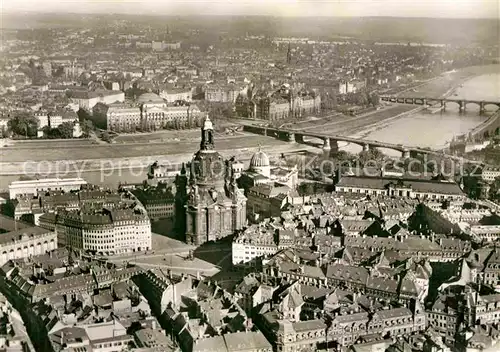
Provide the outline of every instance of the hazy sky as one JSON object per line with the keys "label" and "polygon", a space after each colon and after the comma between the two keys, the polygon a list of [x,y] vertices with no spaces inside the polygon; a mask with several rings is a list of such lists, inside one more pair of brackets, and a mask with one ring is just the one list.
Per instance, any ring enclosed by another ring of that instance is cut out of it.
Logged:
{"label": "hazy sky", "polygon": [[500,0],[494,0],[134,0],[0,0],[4,12],[32,11],[45,12],[105,13],[113,13],[173,15],[195,14],[218,15],[259,15],[292,16],[373,16],[418,17],[486,18],[500,18]]}

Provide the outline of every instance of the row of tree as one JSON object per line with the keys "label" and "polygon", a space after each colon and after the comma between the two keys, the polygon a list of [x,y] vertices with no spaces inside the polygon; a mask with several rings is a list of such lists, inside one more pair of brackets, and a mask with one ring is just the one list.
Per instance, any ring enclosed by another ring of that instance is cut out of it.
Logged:
{"label": "row of tree", "polygon": [[345,103],[346,104],[366,107],[367,106],[379,106],[380,100],[378,94],[373,92],[369,92],[366,90],[361,90],[361,91],[350,93],[344,94],[346,95],[339,96],[337,100],[341,103]]}
{"label": "row of tree", "polygon": [[363,90],[355,93],[350,93],[343,95],[339,95],[335,92],[330,91],[328,92],[324,92],[321,96],[321,107],[323,111],[335,110],[339,105],[352,105],[364,107],[368,107],[372,106],[375,107],[380,104],[380,100],[379,95],[375,92],[368,92],[367,90]]}
{"label": "row of tree", "polygon": [[[26,112],[17,112],[13,117],[9,119],[7,127],[2,129],[2,139],[12,135],[27,138],[36,138],[38,134],[39,124],[38,119],[34,116]],[[73,133],[74,123],[70,122],[65,122],[55,128],[48,126],[43,127],[42,130],[44,134],[44,138],[55,139],[63,138],[64,139],[73,137]],[[80,119],[80,125],[83,133],[83,137],[88,137],[94,129],[92,121],[87,119]]]}
{"label": "row of tree", "polygon": [[44,137],[50,139],[68,139],[73,138],[73,132],[74,124],[71,122],[63,122],[62,124],[55,128],[51,128],[50,126],[45,126],[42,130],[44,134]]}
{"label": "row of tree", "polygon": [[93,109],[93,114],[81,108],[76,112],[82,125],[84,121],[90,121],[95,128],[103,129],[107,129],[107,118],[106,114],[108,109],[106,105],[102,103],[98,103]]}
{"label": "row of tree", "polygon": [[19,112],[8,121],[8,131],[15,135],[20,136],[24,136],[25,138],[36,137],[38,129],[38,120],[36,117],[29,114],[25,112]]}

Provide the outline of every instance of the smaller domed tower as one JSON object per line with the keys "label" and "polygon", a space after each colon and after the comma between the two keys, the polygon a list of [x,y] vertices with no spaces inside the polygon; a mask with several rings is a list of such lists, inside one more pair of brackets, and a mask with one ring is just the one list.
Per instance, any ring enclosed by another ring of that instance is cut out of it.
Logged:
{"label": "smaller domed tower", "polygon": [[268,178],[270,178],[271,172],[271,168],[269,159],[267,155],[262,151],[260,147],[259,146],[259,150],[252,157],[250,163],[250,171],[260,174]]}

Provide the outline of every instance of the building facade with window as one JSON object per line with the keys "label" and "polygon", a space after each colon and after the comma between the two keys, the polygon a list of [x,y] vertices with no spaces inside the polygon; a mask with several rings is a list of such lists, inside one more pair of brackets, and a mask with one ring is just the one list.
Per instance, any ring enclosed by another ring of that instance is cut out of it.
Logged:
{"label": "building facade with window", "polygon": [[336,192],[357,193],[375,195],[383,195],[400,198],[434,199],[437,200],[457,200],[464,199],[465,195],[457,183],[445,180],[415,179],[407,179],[388,177],[343,176],[338,181],[335,187]]}
{"label": "building facade with window", "polygon": [[32,256],[41,255],[58,247],[57,236],[55,232],[39,227],[33,227],[5,233],[0,236],[0,265],[5,264],[8,260],[27,258]]}
{"label": "building facade with window", "polygon": [[123,103],[113,103],[115,104],[110,104],[107,113],[107,129],[111,131],[132,131],[139,127],[141,123],[141,111],[138,107]]}
{"label": "building facade with window", "polygon": [[[177,99],[173,102],[168,101],[156,94],[152,93],[143,93],[134,104],[116,103],[110,104],[106,113],[107,127],[108,130],[119,132],[131,132],[138,129],[153,130],[168,128],[173,128],[178,129],[196,126],[203,117],[201,110],[196,105],[188,103],[191,99],[187,100],[183,99]],[[182,97],[187,98],[181,91]]]}
{"label": "building facade with window", "polygon": [[136,209],[127,208],[123,209],[110,209],[69,211],[65,210],[56,213],[46,213],[39,218],[39,223],[41,227],[56,231],[58,235],[58,242],[72,248],[79,249],[92,253],[98,253],[104,255],[109,255],[150,250],[152,246],[151,226],[150,221],[144,209]]}

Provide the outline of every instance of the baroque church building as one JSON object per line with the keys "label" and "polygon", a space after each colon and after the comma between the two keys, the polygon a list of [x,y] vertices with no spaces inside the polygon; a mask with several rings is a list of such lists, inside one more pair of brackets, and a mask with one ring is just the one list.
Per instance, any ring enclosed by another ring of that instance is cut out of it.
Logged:
{"label": "baroque church building", "polygon": [[208,116],[204,122],[201,132],[200,150],[196,153],[187,168],[183,166],[180,174],[176,178],[176,204],[175,215],[177,231],[185,234],[185,239],[187,243],[199,246],[208,241],[214,241],[233,234],[237,231],[243,229],[246,224],[246,199],[242,190],[238,188],[232,160],[226,160],[215,150],[213,125]]}

